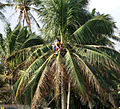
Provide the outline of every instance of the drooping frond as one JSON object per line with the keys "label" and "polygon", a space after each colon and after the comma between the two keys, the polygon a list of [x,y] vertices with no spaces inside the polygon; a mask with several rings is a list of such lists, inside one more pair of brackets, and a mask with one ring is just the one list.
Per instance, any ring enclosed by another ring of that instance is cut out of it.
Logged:
{"label": "drooping frond", "polygon": [[[120,64],[119,62],[114,59],[114,57],[113,57],[108,54],[104,52],[99,49],[95,48],[96,47],[89,45],[91,46],[84,45],[86,46],[82,46],[81,49],[77,49],[78,51],[77,52],[82,56],[83,55],[87,61],[93,65],[99,66],[103,65],[101,66],[107,66],[109,69],[112,68],[118,69]],[[117,55],[117,52],[116,53]]]}
{"label": "drooping frond", "polygon": [[29,14],[36,24],[39,29],[40,27],[40,26],[38,22],[33,15],[29,12]]}
{"label": "drooping frond", "polygon": [[[40,90],[45,90],[44,87],[45,89],[44,85],[48,83],[46,83],[44,82],[47,75],[46,72],[48,66],[46,65],[48,65],[50,61],[53,56],[53,53],[45,62],[41,67],[40,66],[39,72],[36,76],[35,84],[34,84],[33,88],[35,88],[34,92],[33,93],[32,107],[33,109],[35,107],[36,103],[37,100],[40,99],[41,95],[42,94]],[[36,83],[37,83],[37,84],[36,85]]]}
{"label": "drooping frond", "polygon": [[65,61],[66,69],[69,76],[70,74],[70,79],[71,77],[74,81],[73,85],[74,84],[76,83],[76,85],[80,93],[84,96],[86,95],[86,89],[84,85],[83,78],[82,80],[81,74],[78,70],[78,67],[75,65],[77,64],[74,60],[68,49],[67,48],[67,52],[65,56]]}
{"label": "drooping frond", "polygon": [[[48,56],[49,56],[50,52],[48,54],[48,52],[44,54],[36,59],[29,67],[26,71],[27,72],[26,77],[29,77],[34,73],[35,73],[36,70],[41,66],[42,66],[42,65],[45,61],[45,57]],[[28,75],[29,76],[27,76],[27,75]]]}
{"label": "drooping frond", "polygon": [[25,72],[22,71],[22,75],[20,77],[14,85],[13,88],[16,94],[15,99],[17,99],[18,92],[19,90],[17,89],[20,89],[21,85],[24,80]]}
{"label": "drooping frond", "polygon": [[96,39],[97,40],[92,43],[92,44],[96,45],[100,45],[107,46],[114,48],[114,46],[113,46],[115,43],[109,39],[109,38],[104,35],[98,35],[100,36]]}
{"label": "drooping frond", "polygon": [[35,50],[34,52],[30,54],[29,59],[28,57],[27,62],[31,60],[32,59],[34,59],[38,57],[47,52],[51,50],[51,44],[45,44],[47,45],[42,45]]}
{"label": "drooping frond", "polygon": [[16,97],[17,97],[20,90],[21,90],[21,86],[23,86],[27,88],[28,87],[30,86],[28,85],[33,85],[33,82],[35,86],[34,87],[34,88],[38,87],[36,85],[37,82],[35,81],[38,81],[38,76],[42,76],[41,75],[44,69],[47,65],[48,59],[50,62],[49,58],[50,59],[49,57],[45,62],[45,56],[49,54],[44,54],[44,55],[35,60],[28,68],[28,69],[25,70],[27,71],[24,71],[20,78],[16,83],[14,89],[16,93]]}
{"label": "drooping frond", "polygon": [[96,91],[100,94],[103,93],[102,87],[101,87],[99,82],[94,73],[85,62],[81,57],[80,59],[80,56],[78,54],[74,53],[73,54],[76,58],[76,60],[78,63],[80,70],[80,72],[81,70],[84,76],[85,76],[87,81],[89,81],[87,82],[93,86],[91,87],[95,87]]}
{"label": "drooping frond", "polygon": [[41,47],[41,45],[36,45],[38,46],[35,46],[27,48],[22,49],[15,52],[10,55],[6,58],[5,63],[8,62],[12,68],[13,67],[14,67],[22,62],[24,62],[27,58],[28,60],[29,54],[30,56],[32,52],[37,48]]}
{"label": "drooping frond", "polygon": [[111,57],[119,63],[120,63],[120,53],[112,48],[104,46],[94,45],[89,45],[87,46],[93,47],[105,53]]}
{"label": "drooping frond", "polygon": [[80,44],[80,43],[85,44],[89,44],[93,42],[98,34],[103,34],[107,35],[112,34],[113,30],[113,24],[109,21],[108,21],[106,17],[101,15],[102,16],[97,16],[91,19],[83,25],[73,33],[75,35],[73,36],[75,41]]}

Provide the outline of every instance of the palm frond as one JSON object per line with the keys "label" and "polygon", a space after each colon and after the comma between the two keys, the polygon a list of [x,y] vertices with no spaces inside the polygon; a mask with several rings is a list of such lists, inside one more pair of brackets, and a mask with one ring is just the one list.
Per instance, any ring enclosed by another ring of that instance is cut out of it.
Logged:
{"label": "palm frond", "polygon": [[77,87],[79,88],[80,92],[84,97],[86,93],[86,88],[84,87],[84,83],[82,79],[81,75],[78,71],[78,69],[77,69],[75,64],[76,64],[70,53],[68,49],[67,48],[67,52],[65,56],[65,61],[66,69],[69,75],[73,75],[71,76],[73,80],[74,79],[76,82]]}
{"label": "palm frond", "polygon": [[20,49],[21,48],[22,50],[22,46],[23,46],[25,41],[28,40],[29,36],[30,35],[28,29],[27,31],[27,27],[22,27],[24,28],[19,28],[19,32],[16,34],[16,38],[14,46],[14,50],[16,51]]}
{"label": "palm frond", "polygon": [[[48,66],[47,66],[49,63],[51,59],[54,55],[52,54],[45,62],[41,67],[39,70],[39,72],[37,76],[36,77],[36,81],[33,87],[37,89],[33,91],[36,91],[32,93],[34,93],[33,96],[34,94],[32,102],[32,108],[34,108],[36,104],[36,101],[39,100],[37,99],[41,97],[41,91],[39,90],[44,90],[42,88],[44,87],[41,87],[45,85],[44,79],[45,81],[46,74],[46,70]],[[36,85],[36,83],[37,83],[37,84]]]}
{"label": "palm frond", "polygon": [[[105,76],[103,76],[101,72],[93,66],[89,64],[86,62],[85,63],[91,71],[92,73],[93,71],[93,74],[99,83],[101,88],[103,88],[108,94],[110,92],[109,85],[112,85],[110,84],[107,82],[106,83]],[[108,80],[109,80],[109,79],[108,78]],[[94,84],[94,83],[93,82],[93,84]],[[101,93],[100,92],[100,94],[101,94]],[[103,95],[104,95],[104,94],[103,93]],[[106,99],[107,99],[107,98],[106,97]]]}
{"label": "palm frond", "polygon": [[15,43],[16,41],[16,39],[21,27],[20,25],[17,25],[11,34],[9,38],[9,44],[10,48],[9,46],[10,50],[10,54],[13,52]]}
{"label": "palm frond", "polygon": [[119,37],[115,35],[109,35],[109,37],[115,40],[120,42],[120,37]]}
{"label": "palm frond", "polygon": [[29,57],[29,54],[30,56],[32,52],[37,48],[41,47],[41,45],[36,45],[38,46],[34,46],[22,49],[15,52],[10,55],[5,59],[5,63],[9,62],[8,63],[10,64],[11,68],[12,68],[24,61]]}
{"label": "palm frond", "polygon": [[[16,35],[15,41],[14,48],[15,51],[21,49],[26,48],[31,46],[40,45],[38,44],[43,44],[43,40],[38,36],[33,33],[30,34],[27,27],[26,26],[22,28],[21,28],[17,34]],[[10,37],[12,37],[11,35]]]}
{"label": "palm frond", "polygon": [[105,53],[111,57],[119,63],[120,63],[120,53],[114,49],[109,47],[96,45],[88,45],[88,46],[96,48]]}
{"label": "palm frond", "polygon": [[81,68],[82,72],[82,74],[83,72],[86,77],[86,81],[87,80],[89,84],[93,84],[91,85],[96,88],[96,91],[100,94],[104,93],[103,92],[103,91],[102,87],[101,87],[99,82],[95,75],[91,69],[89,67],[84,61],[84,60],[80,58],[80,56],[75,53],[72,54],[77,58],[78,64],[80,67],[78,68]]}
{"label": "palm frond", "polygon": [[113,24],[109,21],[105,18],[107,17],[100,15],[102,16],[97,16],[93,18],[88,21],[73,33],[74,36],[73,36],[77,43],[87,44],[92,43],[95,39],[95,37],[99,34],[103,34],[108,35],[113,33]]}
{"label": "palm frond", "polygon": [[51,44],[47,44],[45,45],[41,45],[41,47],[37,48],[29,57],[27,60],[27,62],[31,60],[32,59],[34,59],[47,52],[51,50]]}
{"label": "palm frond", "polygon": [[26,72],[26,77],[29,77],[33,75],[33,73],[35,73],[38,69],[41,65],[42,67],[42,65],[45,61],[45,57],[48,56],[49,56],[50,52],[48,53],[48,52],[39,57],[28,67],[26,71],[27,73]]}
{"label": "palm frond", "polygon": [[100,35],[99,38],[95,39],[97,40],[95,41],[91,44],[99,45],[108,46],[114,48],[114,45],[115,43],[109,39],[107,39],[109,38],[104,35]]}
{"label": "palm frond", "polygon": [[40,27],[40,26],[36,19],[35,18],[31,13],[29,13],[31,17],[34,21],[36,24],[39,29]]}
{"label": "palm frond", "polygon": [[[35,86],[34,87],[36,86],[36,82],[34,81],[38,81],[36,80],[38,77],[38,75],[42,76],[41,75],[43,71],[46,66],[47,63],[50,58],[49,58],[45,61],[44,62],[44,57],[46,54],[42,56],[37,59],[33,62],[34,63],[30,65],[26,71],[24,71],[19,80],[16,82],[14,90],[16,90],[16,99],[18,95],[18,94],[21,89],[21,86],[28,87],[30,87],[28,86],[32,84],[33,86],[32,82],[33,84],[33,81]],[[27,80],[28,82],[26,85]]]}
{"label": "palm frond", "polygon": [[8,3],[4,4],[0,2],[0,9],[2,9],[8,6],[10,6],[8,7],[15,5],[10,3],[6,4]]}
{"label": "palm frond", "polygon": [[[84,59],[85,57],[87,61],[93,65],[99,66],[103,65],[101,66],[107,66],[109,68],[119,69],[119,65],[120,65],[119,61],[115,60],[113,57],[106,53],[92,46],[90,46],[84,45],[86,46],[82,46],[82,48],[78,50],[78,52],[81,56],[82,53],[84,57],[85,55]],[[114,56],[116,57],[115,54]],[[112,56],[112,53],[111,54]]]}
{"label": "palm frond", "polygon": [[32,47],[32,46],[44,44],[44,40],[38,36],[37,36],[33,33],[29,35],[28,36],[28,37],[26,41],[24,41],[24,45],[23,43],[22,48]]}
{"label": "palm frond", "polygon": [[15,99],[16,100],[17,100],[18,92],[24,79],[25,73],[24,71],[21,76],[14,85],[13,88],[16,94]]}

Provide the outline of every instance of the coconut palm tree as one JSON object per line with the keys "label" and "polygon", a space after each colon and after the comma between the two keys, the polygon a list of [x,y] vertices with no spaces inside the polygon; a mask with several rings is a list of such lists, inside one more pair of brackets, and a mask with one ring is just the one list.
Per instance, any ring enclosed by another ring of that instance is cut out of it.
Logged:
{"label": "coconut palm tree", "polygon": [[[0,2],[0,9],[4,9],[6,7],[15,7],[15,13],[14,14],[17,12],[19,12],[19,19],[18,17],[19,21],[19,23],[20,25],[23,21],[23,27],[26,20],[26,22],[29,27],[29,29],[32,33],[31,25],[32,19],[36,24],[40,29],[40,27],[38,23],[34,16],[33,14],[32,16],[32,11],[34,11],[38,13],[39,13],[39,10],[37,8],[38,4],[40,4],[40,1],[39,0],[35,1],[37,0],[9,0],[11,1],[6,0],[6,4],[5,2]],[[3,15],[1,12],[0,14],[3,16]]]}
{"label": "coconut palm tree", "polygon": [[[52,43],[48,43],[30,48],[26,48],[28,53],[33,50],[28,59],[22,57],[27,56],[24,54],[19,54],[26,50],[24,49],[13,54],[6,60],[9,62],[14,62],[13,57],[21,57],[28,66],[29,63],[29,67],[25,68],[21,71],[21,75],[20,77],[14,86],[14,89],[16,93],[16,100],[19,99],[19,94],[26,98],[29,104],[33,103],[32,104],[32,109],[34,109],[36,105],[41,104],[46,101],[48,101],[53,97],[51,101],[48,104],[49,106],[53,99],[58,105],[56,105],[62,109],[69,108],[70,95],[70,90],[75,93],[79,96],[82,103],[88,103],[89,107],[92,109],[93,105],[95,101],[94,96],[98,99],[104,102],[113,96],[109,95],[112,90],[116,90],[115,84],[113,87],[113,83],[117,84],[120,70],[119,66],[120,64],[120,53],[111,48],[104,46],[104,44],[99,45],[94,41],[99,40],[99,38],[103,36],[107,39],[112,36],[114,26],[114,22],[112,22],[108,15],[103,15],[95,16],[90,19],[82,19],[86,21],[81,23],[80,16],[82,12],[87,14],[87,11],[83,11],[87,4],[88,4],[88,0],[44,0],[41,4],[41,19],[44,25],[43,30],[47,29],[46,30],[45,34],[47,38],[52,37],[59,38],[61,41],[61,48],[57,51],[53,51],[52,47]],[[66,95],[68,91],[68,101],[66,104]],[[111,100],[114,107],[115,107],[115,103]]]}

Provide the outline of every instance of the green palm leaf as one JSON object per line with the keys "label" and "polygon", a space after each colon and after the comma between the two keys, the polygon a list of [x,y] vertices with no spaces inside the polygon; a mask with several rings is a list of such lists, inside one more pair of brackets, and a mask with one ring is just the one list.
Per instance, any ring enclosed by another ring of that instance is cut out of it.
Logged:
{"label": "green palm leaf", "polygon": [[36,79],[33,87],[34,89],[33,94],[32,107],[32,108],[35,107],[36,103],[36,102],[38,99],[39,97],[40,99],[41,94],[42,94],[40,90],[44,90],[45,92],[45,89],[41,86],[45,86],[45,84],[48,84],[44,82],[47,75],[46,72],[48,66],[47,66],[49,63],[51,59],[54,55],[52,54],[44,63],[40,68],[38,74],[36,75]]}
{"label": "green palm leaf", "polygon": [[19,25],[17,25],[15,29],[13,31],[9,37],[9,42],[10,54],[14,51],[15,44],[17,37],[17,36],[19,33],[21,26]]}
{"label": "green palm leaf", "polygon": [[86,94],[86,88],[84,87],[84,83],[82,79],[81,75],[78,71],[77,66],[76,68],[76,63],[72,57],[68,49],[67,48],[67,52],[65,56],[65,63],[67,71],[69,74],[69,75],[73,75],[71,76],[73,80],[73,77],[76,82],[77,87],[79,88],[80,92],[83,96]]}
{"label": "green palm leaf", "polygon": [[[51,58],[49,58],[45,61],[44,62],[44,57],[46,54],[42,56],[37,59],[33,62],[34,63],[30,65],[26,71],[24,71],[20,78],[16,83],[14,89],[15,91],[16,89],[16,98],[18,95],[18,93],[22,85],[23,86],[25,87],[26,86],[24,86],[29,79],[28,85],[26,85],[27,88],[28,86],[29,88],[29,84],[30,86],[32,82],[33,84],[33,81],[36,81],[36,77],[37,79],[40,72],[43,73],[40,71],[43,71],[44,67],[45,67],[47,62],[49,61],[47,60]],[[35,85],[36,82],[34,82]]]}
{"label": "green palm leaf", "polygon": [[102,89],[99,82],[93,72],[89,67],[84,61],[84,60],[80,58],[80,56],[75,53],[73,53],[76,58],[77,58],[78,64],[82,71],[82,74],[83,72],[86,77],[89,83],[91,83],[93,87],[95,87],[99,94],[100,93],[101,94],[102,92],[103,94]]}
{"label": "green palm leaf", "polygon": [[79,43],[85,44],[88,43],[86,44],[92,43],[95,39],[95,37],[99,34],[103,34],[107,35],[108,34],[112,34],[113,30],[113,28],[112,30],[113,24],[104,17],[106,16],[97,16],[93,18],[87,22],[78,29],[72,34],[74,34],[74,38],[78,44]]}
{"label": "green palm leaf", "polygon": [[[78,53],[82,56],[81,54],[85,54],[84,55],[89,63],[100,66],[103,65],[104,66],[105,65],[109,67],[110,68],[120,69],[119,68],[120,62],[119,61],[115,59],[115,58],[120,54],[115,51],[113,49],[114,53],[116,52],[117,55],[113,57],[113,55],[110,56],[109,54],[104,52],[99,49],[96,48],[91,45],[90,46],[84,45],[86,46],[82,46],[82,49],[78,50]],[[97,45],[96,47],[98,47]]]}
{"label": "green palm leaf", "polygon": [[22,49],[15,52],[10,55],[6,58],[5,63],[8,62],[12,68],[13,67],[14,67],[22,62],[24,62],[27,58],[28,60],[29,55],[31,55],[31,52],[36,51],[34,50],[38,48],[42,46],[40,45],[36,45],[38,46],[34,46]]}
{"label": "green palm leaf", "polygon": [[90,45],[90,46],[98,49],[110,56],[119,63],[120,63],[120,53],[112,48],[104,46],[101,46],[97,45],[99,46],[95,45]]}
{"label": "green palm leaf", "polygon": [[51,48],[51,44],[48,44],[44,45],[39,45],[42,47],[38,47],[29,57],[27,61],[31,61],[29,60],[36,58],[45,53],[51,50],[52,46]]}

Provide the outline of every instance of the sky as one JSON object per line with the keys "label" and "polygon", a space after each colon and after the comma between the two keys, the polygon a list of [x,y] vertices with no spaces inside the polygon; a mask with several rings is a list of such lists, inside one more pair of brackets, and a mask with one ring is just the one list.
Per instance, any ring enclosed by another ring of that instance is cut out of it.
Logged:
{"label": "sky", "polygon": [[[90,0],[88,8],[90,11],[94,8],[96,8],[96,11],[100,12],[101,14],[105,13],[103,14],[110,14],[116,23],[117,28],[118,26],[118,31],[117,29],[116,33],[120,33],[120,0]],[[11,26],[13,29],[15,26],[17,21],[18,15],[19,14],[13,14],[15,15],[11,16],[15,11],[12,11],[15,9],[7,8],[6,11],[6,16],[8,21],[12,23]],[[0,20],[0,33],[3,33],[4,29],[4,25]],[[120,49],[120,43],[117,43],[116,41],[116,48],[119,49]],[[36,29],[35,27],[34,30]],[[0,0],[1,1],[3,0]]]}

